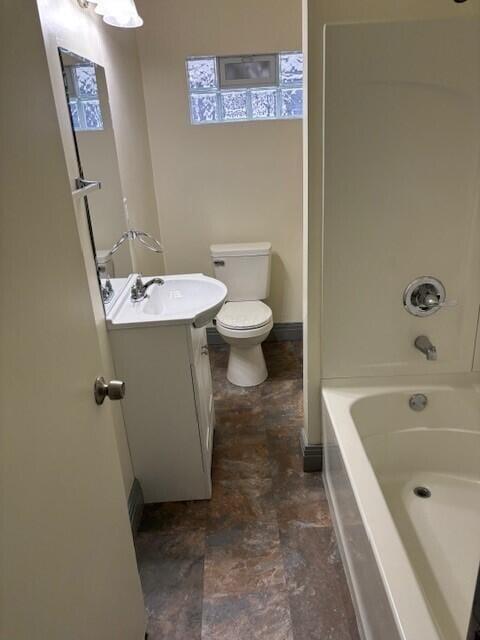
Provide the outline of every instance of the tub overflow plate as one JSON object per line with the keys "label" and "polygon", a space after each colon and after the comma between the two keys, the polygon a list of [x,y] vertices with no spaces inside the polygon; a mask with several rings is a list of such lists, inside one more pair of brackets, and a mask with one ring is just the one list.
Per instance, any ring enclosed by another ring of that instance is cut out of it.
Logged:
{"label": "tub overflow plate", "polygon": [[417,412],[422,411],[425,409],[428,403],[428,399],[426,395],[421,393],[412,395],[409,399],[409,405],[412,410]]}

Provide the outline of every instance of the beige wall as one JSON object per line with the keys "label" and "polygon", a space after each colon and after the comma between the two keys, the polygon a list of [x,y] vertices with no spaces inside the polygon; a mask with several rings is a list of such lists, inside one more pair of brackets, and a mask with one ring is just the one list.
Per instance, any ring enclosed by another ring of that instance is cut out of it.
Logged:
{"label": "beige wall", "polygon": [[274,52],[301,48],[301,0],[247,0],[240,2],[215,0],[139,0],[138,7],[145,21],[144,27],[137,32],[142,68],[157,200],[166,255],[168,273],[199,271],[210,274],[209,244],[214,243],[271,240],[274,252],[271,299],[275,322],[301,320],[302,292],[301,268],[302,196],[302,154],[301,121],[258,122],[194,126],[190,125],[184,59],[192,55]]}
{"label": "beige wall", "polygon": [[[134,34],[127,30],[107,27],[91,9],[85,10],[80,8],[76,0],[37,0],[56,105],[72,189],[75,177],[78,173],[57,48],[61,46],[93,61],[103,66],[106,72],[113,126],[115,131],[121,183],[128,205],[132,225],[160,236],[154,194],[139,62]],[[77,219],[79,234],[90,279],[90,289],[96,315],[99,344],[105,359],[113,369],[110,346],[94,269],[84,211],[78,207],[80,212]],[[133,481],[134,474],[131,463],[121,409],[118,405],[113,405],[117,441],[126,495],[128,495]],[[146,273],[163,272],[163,259],[149,252],[136,251],[137,267]]]}

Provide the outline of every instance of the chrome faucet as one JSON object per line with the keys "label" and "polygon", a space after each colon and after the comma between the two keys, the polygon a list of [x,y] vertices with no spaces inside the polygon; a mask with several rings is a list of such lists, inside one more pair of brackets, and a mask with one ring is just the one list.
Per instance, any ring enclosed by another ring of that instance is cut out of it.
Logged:
{"label": "chrome faucet", "polygon": [[110,280],[111,279],[107,277],[105,284],[101,284],[101,293],[104,304],[106,304],[110,302],[114,295],[114,290]]}
{"label": "chrome faucet", "polygon": [[158,277],[153,278],[144,283],[142,281],[141,274],[136,276],[135,284],[131,288],[131,300],[134,302],[138,302],[142,300],[146,297],[147,291],[149,287],[155,284],[162,285],[164,284],[164,280]]}
{"label": "chrome faucet", "polygon": [[414,346],[425,355],[428,361],[437,361],[437,351],[435,346],[431,342],[427,336],[422,335],[415,338]]}

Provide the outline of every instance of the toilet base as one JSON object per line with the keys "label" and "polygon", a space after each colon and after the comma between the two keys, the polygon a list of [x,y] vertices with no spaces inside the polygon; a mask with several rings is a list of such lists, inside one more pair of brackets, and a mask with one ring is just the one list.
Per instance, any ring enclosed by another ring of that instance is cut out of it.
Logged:
{"label": "toilet base", "polygon": [[230,344],[230,349],[227,372],[227,379],[236,386],[245,387],[257,386],[267,379],[268,373],[263,353],[261,344],[251,346],[238,348]]}

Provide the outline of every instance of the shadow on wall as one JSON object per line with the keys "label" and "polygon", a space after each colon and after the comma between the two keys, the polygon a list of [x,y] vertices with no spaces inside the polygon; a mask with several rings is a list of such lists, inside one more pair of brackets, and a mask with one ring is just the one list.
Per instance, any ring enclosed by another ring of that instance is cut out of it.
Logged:
{"label": "shadow on wall", "polygon": [[[271,287],[268,302],[272,300],[277,300],[277,307],[280,300],[280,305],[283,309],[284,301],[284,297],[282,294],[285,284],[289,279],[288,272],[280,255],[274,251],[272,253],[272,266]],[[275,321],[275,315],[274,317],[274,323]]]}

